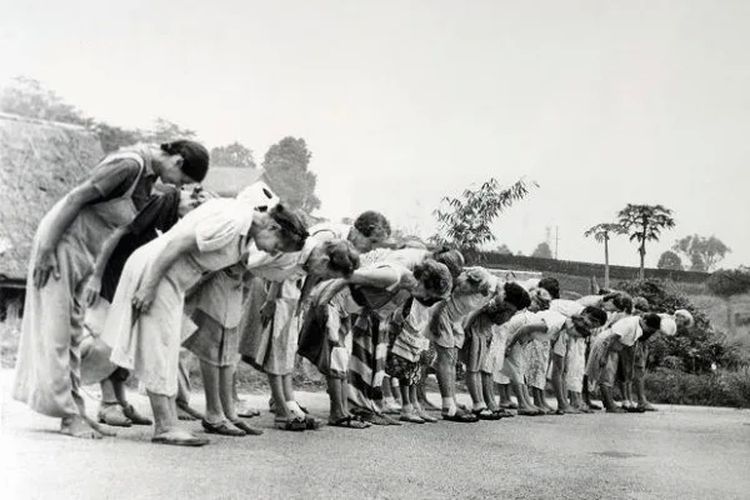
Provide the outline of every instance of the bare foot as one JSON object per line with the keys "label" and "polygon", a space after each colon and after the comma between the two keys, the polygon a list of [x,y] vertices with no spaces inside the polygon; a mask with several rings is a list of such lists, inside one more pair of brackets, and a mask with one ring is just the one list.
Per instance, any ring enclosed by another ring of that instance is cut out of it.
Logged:
{"label": "bare foot", "polygon": [[103,437],[102,433],[91,426],[84,418],[78,415],[62,418],[60,431],[62,434],[77,438],[86,439],[100,439]]}

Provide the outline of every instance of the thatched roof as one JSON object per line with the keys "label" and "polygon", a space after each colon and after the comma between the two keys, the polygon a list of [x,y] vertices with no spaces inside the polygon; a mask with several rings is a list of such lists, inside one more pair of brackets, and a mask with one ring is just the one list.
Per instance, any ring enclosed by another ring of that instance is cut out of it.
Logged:
{"label": "thatched roof", "polygon": [[0,113],[0,281],[4,279],[16,280],[25,278],[32,240],[37,226],[42,217],[54,203],[85,178],[88,172],[103,156],[99,140],[83,127],[28,118]]}

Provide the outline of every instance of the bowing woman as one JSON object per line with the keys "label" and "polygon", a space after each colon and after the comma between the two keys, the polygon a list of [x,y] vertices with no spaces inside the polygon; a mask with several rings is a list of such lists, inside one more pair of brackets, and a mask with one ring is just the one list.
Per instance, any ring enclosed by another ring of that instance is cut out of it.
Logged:
{"label": "bowing woman", "polygon": [[271,254],[301,251],[308,234],[300,215],[289,211],[280,204],[265,212],[258,211],[242,201],[231,199],[214,199],[208,201],[188,214],[166,233],[135,251],[126,263],[105,324],[102,340],[113,348],[111,360],[119,366],[132,371],[146,386],[155,419],[155,431],[152,442],[188,446],[201,446],[209,443],[178,427],[175,402],[177,388],[179,352],[182,339],[186,293],[210,275],[235,265],[248,258],[251,252],[264,251]]}
{"label": "bowing woman", "polygon": [[205,147],[192,141],[181,140],[160,145],[143,145],[121,150],[105,157],[91,172],[89,177],[59,200],[41,220],[33,242],[28,276],[21,336],[12,397],[27,404],[36,412],[61,419],[60,433],[81,438],[102,438],[102,429],[85,415],[84,402],[80,394],[80,358],[79,345],[82,335],[84,286],[90,275],[102,244],[115,229],[131,222],[150,197],[157,177],[164,183],[179,186],[183,184],[201,182],[207,173],[209,158]]}

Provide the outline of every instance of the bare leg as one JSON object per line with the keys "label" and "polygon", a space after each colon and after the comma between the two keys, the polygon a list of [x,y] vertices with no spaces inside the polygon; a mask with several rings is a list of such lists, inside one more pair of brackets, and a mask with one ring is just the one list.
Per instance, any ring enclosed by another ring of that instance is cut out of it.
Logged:
{"label": "bare leg", "polygon": [[494,413],[499,411],[494,390],[494,383],[493,378],[491,373],[486,373],[480,372],[480,376],[481,384],[483,395],[483,399],[489,409]]}
{"label": "bare leg", "polygon": [[343,418],[350,416],[347,405],[347,396],[345,388],[343,386],[346,382],[342,379],[330,377],[328,379],[328,389],[330,400],[330,406],[329,421],[334,422]]}
{"label": "bare leg", "polygon": [[186,430],[179,428],[175,398],[153,393],[148,390],[148,394],[155,420],[154,438],[170,444],[189,444],[195,446],[200,446],[208,443],[208,440],[196,438],[193,434]]}
{"label": "bare leg", "polygon": [[285,403],[287,400],[284,393],[284,386],[282,378],[280,375],[268,374],[269,384],[271,389],[272,397],[275,403],[274,407],[276,415],[285,419],[293,418],[294,416],[288,408]]}
{"label": "bare leg", "polygon": [[476,411],[484,409],[487,407],[483,394],[481,382],[481,376],[479,372],[467,372],[466,379],[467,387],[473,403],[473,410]]}
{"label": "bare leg", "polygon": [[552,384],[557,402],[557,412],[562,413],[569,412],[571,408],[566,399],[563,384],[564,357],[553,353]]}
{"label": "bare leg", "polygon": [[219,368],[206,362],[201,359],[200,364],[206,402],[206,413],[205,420],[213,425],[225,421],[225,416],[223,412],[220,394],[220,381]]}

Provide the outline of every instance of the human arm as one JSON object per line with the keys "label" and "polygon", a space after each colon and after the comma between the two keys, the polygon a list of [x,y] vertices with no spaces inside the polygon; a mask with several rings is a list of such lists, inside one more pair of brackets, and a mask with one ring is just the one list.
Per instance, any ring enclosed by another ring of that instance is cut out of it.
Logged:
{"label": "human arm", "polygon": [[147,313],[154,299],[157,286],[167,271],[175,262],[179,257],[187,252],[198,248],[195,233],[185,233],[177,235],[171,240],[167,244],[159,253],[150,269],[136,291],[133,298],[133,306],[136,311],[143,314]]}
{"label": "human arm", "polygon": [[280,295],[283,284],[282,282],[272,281],[264,302],[260,310],[261,318],[263,322],[270,320],[273,316],[276,306],[276,300]]}
{"label": "human arm", "polygon": [[537,333],[546,333],[548,329],[546,324],[542,322],[538,323],[528,324],[519,328],[516,332],[512,334],[509,340],[507,347],[508,350],[512,348],[515,344],[526,340],[530,336]]}
{"label": "human arm", "polygon": [[84,295],[85,297],[85,303],[87,307],[93,307],[97,302],[101,289],[101,281],[107,265],[115,249],[121,240],[128,232],[128,226],[123,226],[116,229],[109,238],[107,238],[103,244],[99,254],[97,257],[92,275],[87,284]]}
{"label": "human arm", "polygon": [[49,223],[45,225],[46,231],[40,235],[40,244],[33,263],[33,279],[35,288],[41,288],[45,286],[50,276],[59,279],[59,267],[56,255],[56,248],[62,236],[84,207],[92,203],[101,197],[101,193],[92,182],[86,181],[69,192],[63,199],[59,210],[55,212]]}

